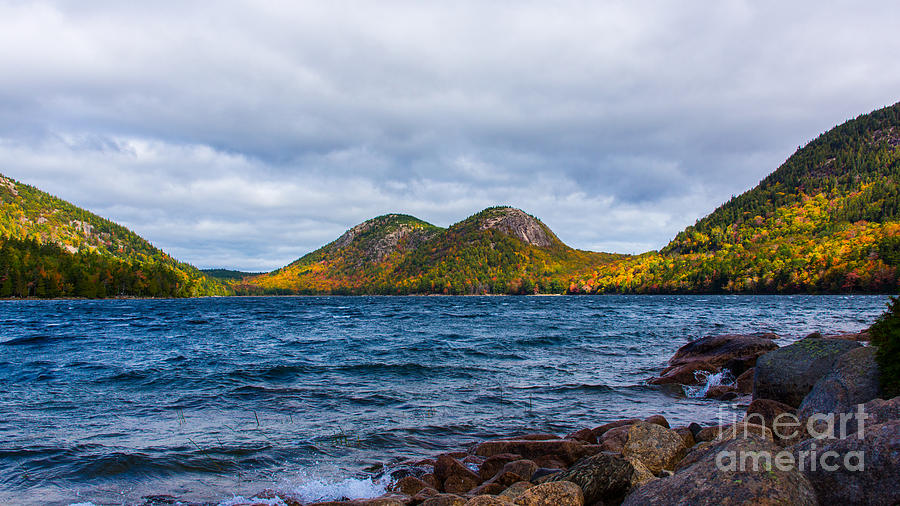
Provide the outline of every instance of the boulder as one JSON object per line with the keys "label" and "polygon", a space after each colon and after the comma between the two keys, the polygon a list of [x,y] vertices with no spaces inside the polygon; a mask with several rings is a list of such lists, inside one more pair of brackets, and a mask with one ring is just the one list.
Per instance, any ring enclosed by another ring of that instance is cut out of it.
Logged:
{"label": "boulder", "polygon": [[509,506],[515,504],[505,498],[492,495],[480,495],[470,499],[464,506]]}
{"label": "boulder", "polygon": [[669,367],[663,371],[660,377],[650,380],[652,384],[678,383],[688,385],[700,383],[694,372],[699,371],[715,372],[727,367],[733,374],[738,375],[754,365],[758,357],[779,347],[773,340],[778,336],[767,332],[766,334],[708,336],[691,342],[679,348],[669,361]]}
{"label": "boulder", "polygon": [[[499,495],[506,487],[506,485],[496,482],[488,481],[470,490],[466,495],[472,495],[476,496],[481,495]],[[512,475],[515,477],[511,480],[503,480],[509,482],[515,482],[518,478],[518,476]]]}
{"label": "boulder", "polygon": [[753,397],[772,399],[794,407],[799,407],[805,397],[812,389],[816,382],[829,372],[840,355],[860,346],[857,342],[842,340],[818,338],[812,338],[801,340],[790,345],[765,354],[758,359],[754,378]]}
{"label": "boulder", "polygon": [[638,422],[630,427],[627,434],[627,440],[624,446],[622,454],[628,460],[636,459],[642,462],[652,473],[657,474],[664,469],[673,469],[678,462],[687,452],[688,448],[685,444],[684,440],[678,433],[659,425],[642,422]]}
{"label": "boulder", "polygon": [[900,419],[900,395],[889,400],[879,399],[875,399],[865,404],[864,407],[865,412],[869,417],[866,421],[867,424],[874,425]]}
{"label": "boulder", "polygon": [[520,481],[509,486],[509,487],[499,494],[499,496],[504,497],[510,500],[513,500],[522,494],[526,491],[535,485],[528,481]]}
{"label": "boulder", "polygon": [[[762,425],[773,430],[773,435],[775,442],[784,445],[793,444],[804,432],[798,427],[791,427],[790,423],[798,423],[794,408],[783,403],[769,399],[755,399],[750,404],[743,419],[744,423]],[[778,432],[773,429],[773,422],[777,419],[779,423]]]}
{"label": "boulder", "polygon": [[581,488],[577,485],[568,481],[559,481],[555,482],[543,483],[529,489],[517,497],[514,501],[515,504],[522,506],[583,506],[585,502]]}
{"label": "boulder", "polygon": [[543,455],[535,458],[534,461],[539,468],[555,468],[560,469],[568,467],[569,463],[568,459],[560,456],[550,454],[552,455]]}
{"label": "boulder", "polygon": [[847,413],[853,411],[858,404],[864,404],[879,396],[879,369],[875,357],[875,350],[872,346],[853,349],[839,356],[831,370],[815,383],[812,389],[803,400],[798,410],[799,419],[804,420],[817,413]]}
{"label": "boulder", "polygon": [[419,492],[412,496],[412,504],[418,504],[423,502],[431,498],[443,495],[434,488],[429,487],[420,490]]}
{"label": "boulder", "polygon": [[635,480],[635,467],[627,460],[617,455],[601,453],[581,460],[567,470],[551,477],[547,482],[567,481],[579,485],[584,495],[585,504],[619,503],[632,487]]}
{"label": "boulder", "polygon": [[602,425],[593,429],[594,435],[599,439],[607,432],[612,429],[624,426],[631,425],[642,420],[634,418],[632,419],[627,419],[619,420]]}
{"label": "boulder", "polygon": [[[881,424],[864,426],[864,439],[859,439],[855,434],[843,439],[829,440],[806,440],[792,447],[798,466],[812,484],[822,504],[856,504],[889,505],[900,504],[900,453],[900,420],[895,419]],[[830,457],[826,457],[826,452],[833,452]]]}
{"label": "boulder", "polygon": [[688,448],[692,447],[696,442],[694,438],[694,434],[689,427],[678,427],[673,429],[678,435],[682,437],[685,446]]}
{"label": "boulder", "polygon": [[440,494],[423,501],[420,506],[464,506],[467,501],[465,498],[452,494]]}
{"label": "boulder", "polygon": [[732,385],[711,385],[707,390],[705,397],[708,398],[720,400],[731,400],[739,396],[736,386]]}
{"label": "boulder", "polygon": [[490,456],[483,462],[479,468],[479,475],[482,480],[488,480],[495,476],[507,463],[522,459],[521,455],[515,454],[499,454]]}
{"label": "boulder", "polygon": [[736,378],[735,383],[735,387],[738,392],[742,394],[752,394],[753,388],[753,379],[755,371],[755,367],[746,370]]}
{"label": "boulder", "polygon": [[666,428],[670,428],[670,424],[664,416],[660,415],[653,415],[644,420],[646,423],[656,424]]}
{"label": "boulder", "polygon": [[401,493],[406,495],[413,496],[423,489],[432,488],[430,484],[420,479],[413,476],[407,476],[396,482],[390,489],[393,491]]}
{"label": "boulder", "polygon": [[782,449],[769,440],[752,437],[746,438],[728,439],[706,448],[690,465],[681,469],[672,476],[648,482],[626,497],[623,506],[659,506],[675,504],[689,504],[694,506],[752,504],[784,504],[812,506],[818,504],[813,488],[807,479],[796,469],[785,471],[775,468],[765,468],[764,459],[760,458],[754,470],[753,459],[740,459],[740,455],[776,455]]}
{"label": "boulder", "polygon": [[824,336],[830,339],[840,339],[861,342],[867,342],[871,341],[871,336],[867,330],[864,330],[858,333],[850,333],[830,335]]}
{"label": "boulder", "polygon": [[569,439],[531,440],[505,439],[486,441],[475,446],[474,453],[479,456],[488,457],[501,454],[518,454],[524,458],[537,461],[538,457],[550,455],[559,457],[566,465],[570,465],[582,457],[598,452],[601,448]]}
{"label": "boulder", "polygon": [[705,428],[697,434],[696,439],[699,442],[717,442],[747,435],[751,435],[774,442],[774,436],[772,430],[764,426],[752,423],[738,422],[739,423],[714,426]]}
{"label": "boulder", "polygon": [[519,476],[521,478],[506,485],[510,485],[516,481],[528,480],[537,471],[538,467],[534,461],[525,459],[522,459],[507,463],[498,474],[498,477],[508,473]]}
{"label": "boulder", "polygon": [[483,480],[476,474],[458,460],[447,454],[438,457],[435,465],[434,474],[437,479],[442,485],[443,492],[458,494],[467,492],[481,484]]}
{"label": "boulder", "polygon": [[665,368],[661,373],[659,377],[651,378],[648,383],[656,385],[674,384],[689,385],[695,385],[700,383],[702,378],[708,373],[718,372],[718,368],[710,363],[703,361],[698,361],[685,364],[676,365]]}
{"label": "boulder", "polygon": [[605,432],[600,438],[602,450],[615,453],[622,453],[626,442],[627,442],[627,434],[633,424],[616,427]]}
{"label": "boulder", "polygon": [[584,428],[565,436],[565,439],[571,439],[584,442],[590,444],[598,444],[597,436],[595,434],[593,429],[588,428]]}

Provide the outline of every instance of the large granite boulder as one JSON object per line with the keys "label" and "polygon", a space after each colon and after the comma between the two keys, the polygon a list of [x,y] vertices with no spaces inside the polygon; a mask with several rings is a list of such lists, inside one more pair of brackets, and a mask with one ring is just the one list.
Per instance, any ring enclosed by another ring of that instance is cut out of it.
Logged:
{"label": "large granite boulder", "polygon": [[515,497],[514,503],[520,506],[583,506],[585,502],[582,490],[578,485],[568,481],[560,481],[556,482],[543,483],[527,490],[516,498]]}
{"label": "large granite boulder", "polygon": [[[793,407],[780,402],[769,399],[755,399],[750,404],[743,419],[745,423],[761,425],[773,430],[774,441],[784,446],[795,443],[806,433],[795,427],[791,428],[789,424],[797,424],[798,420]],[[776,420],[778,424],[778,431],[774,430]]]}
{"label": "large granite boulder", "polygon": [[649,380],[653,384],[678,383],[688,385],[697,384],[699,381],[697,372],[715,372],[727,367],[735,377],[753,366],[759,356],[778,348],[774,340],[778,337],[774,334],[752,334],[750,335],[719,335],[705,337],[691,342],[679,348],[669,361],[669,367],[664,370],[659,377]]}
{"label": "large granite boulder", "polygon": [[895,419],[881,424],[864,426],[864,439],[859,439],[856,434],[841,439],[829,440],[808,439],[792,447],[798,466],[815,489],[822,505],[851,504],[888,505],[900,505],[900,420]]}
{"label": "large granite boulder", "polygon": [[861,347],[849,351],[838,357],[830,372],[817,381],[810,392],[803,400],[798,410],[799,420],[804,420],[817,413],[847,413],[855,410],[857,405],[866,403],[878,397],[879,391],[879,371],[873,347]]}
{"label": "large granite boulder", "polygon": [[660,425],[644,422],[639,422],[629,427],[627,438],[622,453],[623,457],[629,460],[637,459],[653,473],[658,475],[663,469],[672,470],[680,459],[684,457],[688,449],[683,438],[676,432]]}
{"label": "large granite boulder", "polygon": [[[648,482],[626,497],[623,506],[668,506],[673,504],[699,506],[739,505],[744,504],[765,504],[818,505],[815,493],[807,478],[795,469],[784,471],[774,467],[766,468],[763,457],[756,461],[754,456],[770,454],[775,455],[783,449],[768,440],[751,436],[724,440],[705,449],[689,466],[682,468],[672,476]],[[748,454],[751,458],[740,459]]]}
{"label": "large granite boulder", "polygon": [[851,350],[860,347],[858,343],[845,340],[814,338],[806,338],[790,345],[762,355],[756,363],[754,379],[753,397],[771,399],[798,408],[818,380],[830,372],[838,357]]}
{"label": "large granite boulder", "polygon": [[594,504],[619,503],[629,491],[635,482],[636,476],[635,467],[627,460],[617,455],[606,453],[602,453],[583,459],[564,472],[555,474],[544,482],[568,481],[579,485],[583,491],[585,503],[589,505]]}

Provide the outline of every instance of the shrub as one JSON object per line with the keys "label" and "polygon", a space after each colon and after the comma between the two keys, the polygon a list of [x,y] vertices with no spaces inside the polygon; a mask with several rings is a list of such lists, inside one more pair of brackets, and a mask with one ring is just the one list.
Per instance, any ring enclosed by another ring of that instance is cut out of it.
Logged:
{"label": "shrub", "polygon": [[892,297],[888,307],[888,311],[881,315],[872,326],[870,330],[872,344],[877,346],[876,357],[879,366],[881,387],[882,391],[886,398],[890,398],[900,395],[900,298]]}

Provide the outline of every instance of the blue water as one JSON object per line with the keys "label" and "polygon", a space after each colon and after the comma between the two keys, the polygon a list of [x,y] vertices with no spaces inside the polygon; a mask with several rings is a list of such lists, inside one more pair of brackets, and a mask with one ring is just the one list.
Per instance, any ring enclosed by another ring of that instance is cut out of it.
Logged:
{"label": "blue water", "polygon": [[592,297],[314,297],[83,301],[0,301],[0,503],[140,503],[144,495],[169,494],[185,500],[220,501],[274,487],[310,498],[379,491],[367,478],[404,457],[427,456],[494,436],[529,431],[564,433],[622,418],[664,414],[674,423],[714,422],[720,409],[735,410],[740,406],[686,397],[677,389],[645,385],[676,349],[688,341],[708,334],[771,331],[785,337],[783,344],[811,332],[852,332],[868,326],[885,308],[886,296],[600,296]]}

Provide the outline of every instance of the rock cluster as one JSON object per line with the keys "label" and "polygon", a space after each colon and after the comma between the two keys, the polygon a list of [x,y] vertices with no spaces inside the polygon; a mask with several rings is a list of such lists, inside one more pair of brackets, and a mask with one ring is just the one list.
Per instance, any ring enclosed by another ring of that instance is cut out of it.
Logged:
{"label": "rock cluster", "polygon": [[[878,371],[872,348],[861,346],[856,339],[836,339],[812,336],[779,349],[770,335],[706,337],[679,349],[660,378],[682,378],[682,371],[733,367],[739,381],[749,373],[754,393],[743,420],[728,425],[671,427],[665,417],[657,415],[645,419],[625,418],[560,437],[552,434],[529,434],[480,442],[464,452],[448,453],[417,463],[420,472],[397,479],[387,495],[373,499],[324,503],[315,506],[348,505],[371,506],[468,506],[515,505],[524,506],[784,504],[808,505],[853,504],[900,504],[900,412],[900,398],[878,399]],[[847,418],[864,411],[867,420],[847,424],[847,434],[821,438],[831,419]],[[301,504],[288,497],[280,497],[288,505]]]}

